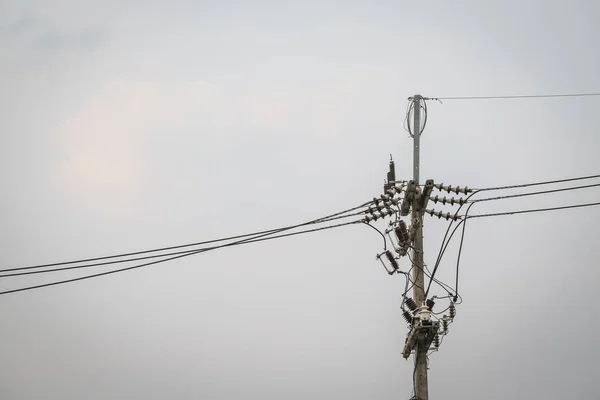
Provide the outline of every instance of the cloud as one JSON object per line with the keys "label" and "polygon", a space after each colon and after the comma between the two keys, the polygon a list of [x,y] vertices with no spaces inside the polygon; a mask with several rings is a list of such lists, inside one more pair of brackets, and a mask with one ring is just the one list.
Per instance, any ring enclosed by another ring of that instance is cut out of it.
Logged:
{"label": "cloud", "polygon": [[85,60],[87,56],[96,52],[109,43],[111,32],[105,21],[101,18],[102,12],[82,6],[74,16],[71,12],[73,4],[57,2],[53,7],[35,7],[25,4],[8,4],[5,11],[0,13],[0,45],[9,56],[4,58],[1,64],[4,74],[35,70],[43,70],[51,65],[59,65],[61,69],[73,69],[73,65]]}
{"label": "cloud", "polygon": [[152,185],[152,171],[149,166],[155,161],[156,147],[167,142],[198,146],[198,154],[224,153],[233,140],[238,141],[246,136],[282,135],[284,141],[291,145],[290,135],[300,135],[315,143],[341,135],[363,116],[352,112],[358,107],[363,110],[369,109],[368,98],[363,98],[360,81],[355,75],[342,77],[335,82],[323,85],[313,90],[295,91],[293,95],[268,89],[245,92],[232,85],[220,85],[201,80],[187,82],[175,81],[142,81],[115,79],[105,82],[95,94],[67,116],[57,129],[59,140],[67,156],[58,169],[58,178],[65,190],[80,203],[94,212],[121,218],[135,212],[135,205],[150,193],[148,188]]}
{"label": "cloud", "polygon": [[123,216],[132,211],[132,206],[143,197],[144,186],[150,178],[146,172],[146,152],[149,133],[157,129],[181,129],[190,123],[194,109],[210,108],[218,99],[218,93],[209,85],[203,82],[167,85],[151,83],[120,81],[113,81],[103,86],[97,94],[64,120],[58,128],[58,137],[67,156],[58,171],[59,178],[68,192],[82,203],[98,211]]}

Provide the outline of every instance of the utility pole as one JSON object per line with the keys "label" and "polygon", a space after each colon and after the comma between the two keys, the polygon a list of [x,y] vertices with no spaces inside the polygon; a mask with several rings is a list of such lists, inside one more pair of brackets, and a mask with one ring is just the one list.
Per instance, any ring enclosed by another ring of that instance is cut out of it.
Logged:
{"label": "utility pole", "polygon": [[[421,118],[423,109],[427,113],[424,102],[429,99],[417,94],[408,99],[411,103],[407,118],[412,120],[412,128],[409,120],[408,130],[413,140],[413,179],[408,182],[395,180],[394,162],[390,161],[390,168],[381,198],[384,206],[399,205],[397,217],[411,217],[410,229],[404,220],[397,218],[395,222],[391,222],[386,234],[393,232],[397,238],[398,247],[394,246],[397,257],[391,251],[384,248],[384,252],[377,256],[391,276],[396,272],[408,275],[412,270],[413,298],[407,297],[407,292],[403,293],[402,315],[409,325],[409,331],[406,337],[402,355],[407,360],[414,354],[413,384],[415,395],[411,400],[429,400],[428,391],[428,353],[432,344],[437,351],[440,345],[440,336],[448,334],[448,325],[454,320],[456,296],[450,301],[449,314],[439,318],[432,314],[436,296],[426,299],[424,272],[423,229],[424,214],[428,214],[449,220],[457,218],[449,213],[426,209],[433,189],[466,194],[473,191],[466,188],[437,185],[430,178],[420,185],[420,137],[422,133]],[[408,272],[399,271],[398,259],[406,255],[409,248],[412,248],[412,269]],[[436,196],[430,200],[444,204],[464,204],[465,198],[449,198]],[[391,213],[379,206],[378,213],[366,218],[367,222],[374,221]],[[388,268],[381,257],[385,254],[392,268]],[[394,194],[403,193],[404,197],[400,199],[394,199]],[[402,184],[396,187],[397,182]]]}
{"label": "utility pole", "polygon": [[[414,288],[413,289],[413,298],[418,307],[423,306],[425,299],[424,284],[423,241],[423,219],[424,211],[420,206],[420,196],[415,195],[413,198],[412,211],[412,219],[417,228],[415,234],[413,249],[413,260],[414,264],[413,273]],[[415,398],[419,400],[428,400],[428,376],[427,353],[429,345],[422,340],[418,340],[415,344],[415,366],[414,375]],[[414,118],[413,127],[413,180],[416,186],[417,193],[419,189],[420,147],[421,123],[421,106],[422,96],[417,94],[413,98],[413,113]]]}

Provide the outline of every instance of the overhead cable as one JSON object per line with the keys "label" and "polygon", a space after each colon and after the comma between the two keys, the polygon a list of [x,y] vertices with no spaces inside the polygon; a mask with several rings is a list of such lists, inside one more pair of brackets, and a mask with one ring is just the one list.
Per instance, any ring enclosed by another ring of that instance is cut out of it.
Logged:
{"label": "overhead cable", "polygon": [[194,251],[160,260],[150,262],[128,267],[79,277],[25,287],[0,292],[0,295],[2,295],[53,286],[80,281],[103,276],[127,271],[165,262],[174,260],[204,252],[221,248],[234,246],[243,244],[269,240],[301,234],[308,233],[350,225],[362,223],[362,220],[358,220],[339,224],[297,232],[288,233],[269,237],[263,237],[273,234],[267,233],[250,238],[244,239],[234,242],[212,247],[200,249]]}
{"label": "overhead cable", "polygon": [[443,97],[431,97],[430,100],[480,100],[503,99],[521,99],[544,98],[550,98],[573,97],[591,97],[600,96],[600,92],[593,92],[589,93],[576,93],[554,94],[545,94],[523,95],[510,95],[488,96],[465,96]]}
{"label": "overhead cable", "polygon": [[[180,245],[152,249],[114,255],[97,257],[70,261],[36,265],[14,268],[0,269],[0,273],[16,271],[36,269],[59,266],[99,261],[133,256],[183,248],[192,247],[255,236],[265,234],[276,233],[281,231],[323,222],[327,222],[339,218],[344,218],[350,215],[343,215],[351,212],[369,205],[375,201],[369,201],[359,206],[321,218],[289,227],[265,230],[246,234],[227,237]],[[111,264],[172,255],[187,253],[187,251],[157,255],[149,257],[144,257],[94,264],[89,266],[107,265]],[[352,215],[362,214],[361,212]]]}
{"label": "overhead cable", "polygon": [[580,204],[555,207],[544,208],[532,209],[520,210],[504,212],[491,213],[474,215],[470,216],[465,216],[465,219],[481,218],[512,215],[530,213],[550,211],[559,210],[579,208],[596,206],[600,206],[600,202],[596,202],[592,203]]}

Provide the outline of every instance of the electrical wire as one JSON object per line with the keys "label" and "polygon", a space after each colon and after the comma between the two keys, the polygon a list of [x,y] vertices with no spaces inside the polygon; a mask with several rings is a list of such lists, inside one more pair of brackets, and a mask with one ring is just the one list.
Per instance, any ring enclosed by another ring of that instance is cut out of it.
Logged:
{"label": "electrical wire", "polygon": [[[409,252],[407,252],[407,255],[412,265],[411,270],[415,267],[415,264]],[[422,289],[424,292],[425,290],[425,289],[412,280],[411,281],[414,287],[416,287]]]}
{"label": "electrical wire", "polygon": [[[437,279],[432,276],[431,272],[425,263],[424,264],[424,275],[429,278],[431,279],[441,287],[448,293],[449,297],[452,297],[452,292],[456,291],[453,289],[447,284]],[[440,298],[442,297],[437,297]]]}
{"label": "electrical wire", "polygon": [[[407,272],[399,272],[401,273],[404,275],[405,275],[406,280],[405,281],[405,288],[404,292],[401,297],[404,298],[410,289],[412,289],[412,285],[409,289],[408,283],[413,281],[410,278],[410,274],[412,270],[412,266]],[[401,305],[401,309],[404,310],[404,301],[402,301]]]}
{"label": "electrical wire", "polygon": [[[448,238],[448,234],[455,220],[451,221],[444,236],[438,257],[430,278],[425,295],[427,298],[432,282],[436,281],[434,277],[445,251],[458,228],[462,226],[461,237],[458,252],[456,266],[455,288],[456,298],[453,300],[458,304],[462,303],[462,298],[459,294],[459,288],[460,264],[463,247],[466,228],[466,220],[470,218],[477,218],[499,216],[568,209],[573,208],[589,207],[600,205],[600,202],[565,206],[507,212],[483,214],[472,216],[468,215],[471,208],[477,202],[497,200],[535,195],[552,193],[582,189],[600,186],[600,184],[591,184],[573,187],[523,193],[512,195],[492,197],[481,199],[473,200],[467,209],[463,218],[455,227]],[[505,186],[484,188],[475,190],[466,198],[467,202],[471,197],[480,192],[485,191],[500,190],[545,185],[600,178],[600,175],[590,175],[588,176],[562,179],[547,181]],[[463,205],[460,206],[454,215],[457,215]],[[435,282],[439,284],[442,282]]]}
{"label": "electrical wire", "polygon": [[70,283],[98,277],[122,272],[161,263],[212,250],[244,244],[274,239],[319,231],[354,224],[362,223],[362,219],[319,228],[315,228],[303,231],[284,234],[268,237],[272,233],[267,233],[250,238],[243,239],[238,241],[208,248],[195,250],[195,251],[161,260],[154,261],[137,265],[119,269],[69,279],[15,289],[0,292],[0,296],[8,294],[36,289]]}
{"label": "electrical wire", "polygon": [[[405,125],[405,129],[409,134],[410,136],[414,138],[414,134],[412,131],[409,120],[410,118],[411,112],[414,112],[414,100],[411,98],[409,98],[409,105],[407,106],[407,110],[404,121],[403,125]],[[421,98],[419,103],[419,107],[423,112],[423,122],[421,126],[417,127],[419,131],[419,137],[423,132],[427,123],[427,107],[425,98]]]}
{"label": "electrical wire", "polygon": [[411,278],[410,276],[412,272],[413,268],[413,267],[410,268],[408,272],[405,273],[408,280],[411,283],[410,287],[407,285],[405,285],[405,291],[402,295],[403,299],[415,286],[415,283]]}
{"label": "electrical wire", "polygon": [[[451,228],[455,221],[456,220],[452,220],[448,226],[438,253],[438,257],[435,264],[431,275],[434,276],[438,269],[442,258],[449,243],[451,238],[454,234],[457,228],[463,221],[463,220],[457,225],[450,236],[446,242],[446,240]],[[482,191],[492,189],[479,189],[474,191],[466,197],[466,201],[470,200],[474,196]],[[426,292],[426,297],[428,294],[431,286],[432,280],[430,280]],[[459,212],[465,203],[462,203],[456,211],[455,216]],[[457,297],[461,297],[460,296],[457,291],[456,293]]]}
{"label": "electrical wire", "polygon": [[[344,218],[343,214],[345,214],[367,206],[375,202],[370,201],[363,204],[344,211],[332,214],[328,216],[290,227],[271,229],[245,234],[210,240],[187,244],[152,249],[114,255],[98,257],[69,261],[29,266],[16,268],[0,269],[0,273],[43,268],[75,264],[120,258],[177,249],[191,247],[243,238],[272,233],[276,233],[289,228],[290,229],[322,222],[327,222],[338,217]],[[133,259],[118,262],[136,261],[143,258]],[[159,255],[155,257],[161,257],[164,255]],[[109,265],[107,264],[96,264],[99,265]]]}
{"label": "electrical wire", "polygon": [[501,200],[504,199],[522,197],[544,194],[554,193],[566,191],[576,190],[589,188],[596,187],[600,186],[600,183],[596,184],[592,184],[580,186],[566,188],[547,190],[534,192],[530,192],[511,195],[492,197],[474,200],[471,202],[475,203],[487,201]]}
{"label": "electrical wire", "polygon": [[[586,176],[560,179],[546,181],[542,181],[519,184],[491,187],[476,189],[466,198],[467,202],[475,195],[480,192],[487,191],[511,189],[553,184],[600,178],[600,175],[590,175]],[[452,226],[455,221],[451,221],[444,236],[432,275],[434,276],[440,263],[447,246],[446,239]],[[487,198],[491,200],[496,199],[507,198],[527,195],[525,194],[518,194],[520,195],[500,196],[497,198]],[[461,204],[455,214],[457,214],[463,206]],[[587,185],[586,186],[582,186],[579,188],[590,187],[592,185]],[[456,227],[451,236],[451,238],[456,230]],[[480,201],[478,200],[474,200],[473,203]],[[564,189],[560,189],[556,191],[561,191]],[[542,191],[550,193],[551,191]],[[487,199],[482,199],[483,201],[487,201]],[[464,238],[464,235],[460,236]],[[431,280],[429,286],[431,285]]]}
{"label": "electrical wire", "polygon": [[[461,222],[457,225],[446,243],[446,238],[451,227],[454,221],[450,223],[443,240],[432,275],[433,277],[437,269],[449,242],[458,227],[462,224],[462,230],[456,269],[456,280],[455,289],[458,296],[458,287],[460,259],[462,252],[467,218],[487,217],[547,211],[600,205],[600,203],[592,203],[568,206],[528,210],[522,210],[511,212],[483,214],[469,217],[468,213],[472,205],[478,202],[504,199],[509,198],[566,191],[600,186],[600,184],[590,184],[581,186],[526,193],[504,196],[493,197],[474,200],[469,206]],[[583,177],[570,178],[541,182],[535,182],[531,183],[490,188],[479,189],[470,194],[467,198],[467,201],[474,195],[482,191],[487,191],[527,187],[559,183],[598,178],[600,175],[592,175]],[[432,281],[430,280],[427,291],[428,294]],[[461,205],[457,211],[456,214],[460,211]]]}
{"label": "electrical wire", "polygon": [[[414,263],[408,272],[404,272],[400,271],[398,272],[406,275],[406,279],[405,290],[401,297],[406,297],[409,291],[415,287],[421,287],[416,284],[414,280],[410,278],[411,273],[415,267],[414,268]],[[443,289],[451,295],[452,288],[448,285],[432,277],[428,272],[426,265],[424,264],[423,272],[425,276],[429,278],[434,280],[434,282],[438,284]],[[408,253],[407,254],[412,264],[412,259]],[[412,286],[408,287],[408,282],[410,282]],[[424,292],[424,287],[423,290]]]}
{"label": "electrical wire", "polygon": [[430,98],[433,100],[476,100],[499,99],[517,99],[540,98],[549,98],[572,97],[587,97],[600,96],[600,93],[593,92],[591,93],[580,93],[558,94],[549,94],[527,95],[515,95],[493,96],[466,96],[444,97],[440,97]]}
{"label": "electrical wire", "polygon": [[[461,256],[463,247],[467,218],[465,218],[462,222],[462,229],[461,236],[458,253],[457,257],[456,270],[456,274],[455,289],[458,294],[459,278],[459,269]],[[465,213],[466,217],[467,216],[471,208],[474,204],[473,202],[472,204],[470,204]],[[456,226],[460,226],[460,224]],[[462,298],[461,301],[462,303]]]}
{"label": "electrical wire", "polygon": [[500,190],[527,187],[545,185],[569,182],[582,180],[595,179],[600,178],[600,174],[592,175],[578,177],[561,179],[555,180],[536,182],[521,184],[493,187],[474,189],[476,191],[485,191]]}
{"label": "electrical wire", "polygon": [[446,307],[444,310],[437,312],[432,312],[432,314],[438,316],[436,315],[440,315],[444,313],[450,309],[450,306]]}
{"label": "electrical wire", "polygon": [[[452,294],[451,292],[454,291],[450,286],[443,282],[433,277],[432,273],[431,272],[425,263],[423,263],[423,272],[425,276],[431,279],[446,291],[447,293]],[[412,258],[410,257],[410,253],[407,253],[407,257],[408,256],[410,261],[414,264]],[[408,247],[414,251],[416,251],[416,250],[412,245]],[[413,269],[412,267],[411,270]]]}
{"label": "electrical wire", "polygon": [[407,132],[412,136],[408,119],[409,117],[410,111],[413,106],[413,102],[411,101],[409,101],[406,108],[405,114],[405,118],[403,122],[403,127],[405,130]]}
{"label": "electrical wire", "polygon": [[[443,242],[443,248],[439,256],[439,261],[437,264],[438,266],[452,238],[456,232],[461,226],[461,224],[464,228],[465,220],[461,220],[454,228],[452,232],[445,243],[445,245]],[[454,290],[455,296],[456,296],[458,301],[457,304],[461,304],[462,302],[462,298],[459,293],[458,290],[458,266],[457,268],[456,277],[456,281]],[[438,269],[434,269],[434,271],[432,274],[432,278],[433,276],[435,271]],[[429,291],[429,287],[428,285],[428,289]]]}
{"label": "electrical wire", "polygon": [[596,206],[600,206],[600,202],[596,202],[592,203],[580,204],[554,207],[534,209],[520,210],[505,212],[492,213],[472,215],[473,216],[462,216],[466,219],[481,218],[488,217],[503,216],[520,214],[540,212],[559,210],[579,208]]}
{"label": "electrical wire", "polygon": [[[183,254],[194,253],[199,249],[191,249],[182,251],[158,254],[147,256],[117,260],[88,264],[64,267],[29,271],[34,267],[27,267],[4,270],[0,270],[0,271],[15,271],[28,270],[25,272],[14,272],[6,274],[0,274],[0,278],[46,273],[48,273],[79,269],[123,263],[158,258]],[[329,222],[340,219],[359,215],[363,213],[361,212],[338,216],[320,220],[318,223],[322,223]],[[259,234],[277,233],[285,230],[298,228],[306,224],[300,224],[295,226],[260,232]],[[204,250],[210,250],[221,247],[217,246],[201,249]],[[224,239],[221,241],[225,241],[228,239]]]}
{"label": "electrical wire", "polygon": [[382,236],[384,243],[384,251],[387,251],[387,240],[385,236],[380,230],[375,227],[371,225],[367,222],[362,222],[366,225],[372,228],[373,229]]}
{"label": "electrical wire", "polygon": [[421,109],[422,109],[424,113],[423,114],[424,116],[423,125],[420,130],[420,133],[422,133],[425,129],[427,122],[428,118],[427,105],[426,99],[422,99],[421,103],[420,101]]}

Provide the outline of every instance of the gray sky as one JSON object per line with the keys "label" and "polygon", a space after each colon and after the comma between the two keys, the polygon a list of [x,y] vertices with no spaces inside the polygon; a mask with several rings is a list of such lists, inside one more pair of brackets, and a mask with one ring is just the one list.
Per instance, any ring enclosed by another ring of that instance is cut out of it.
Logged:
{"label": "gray sky", "polygon": [[[0,5],[0,173],[4,188],[1,200],[0,261],[7,268],[179,244],[302,222],[357,205],[380,193],[390,152],[395,155],[398,178],[411,178],[411,141],[402,127],[407,97],[584,92],[599,90],[598,5],[591,1],[424,2],[307,2],[69,1],[4,0]],[[403,278],[387,276],[375,259],[382,239],[365,227],[347,228],[219,251],[148,268],[72,284],[0,297],[0,391],[3,399],[332,399],[409,399],[413,364],[400,357],[406,331],[399,309]],[[600,350],[594,341],[598,329],[598,208],[562,212],[470,221],[461,266],[462,305],[441,350],[430,358],[431,399],[600,398],[594,374]],[[599,98],[429,102],[429,120],[422,138],[422,177],[445,183],[484,187],[598,173]],[[598,191],[591,190],[474,206],[474,213],[598,201]],[[425,261],[432,266],[446,224],[433,218],[425,224]],[[75,275],[3,279],[1,290]],[[440,278],[453,282],[453,252],[441,266]]]}

